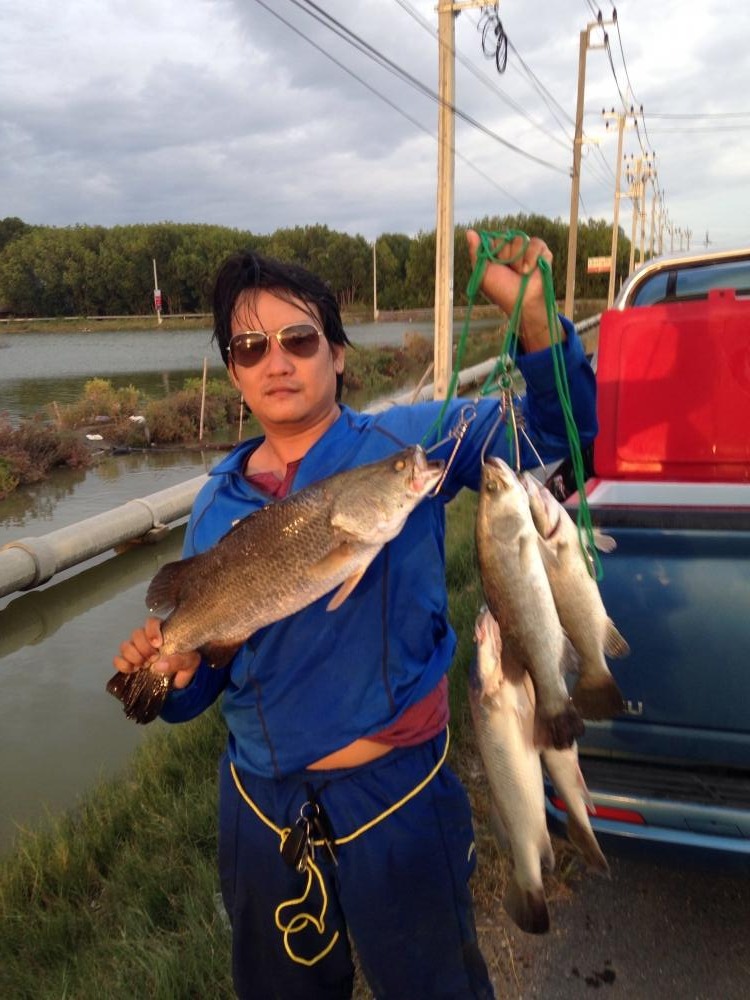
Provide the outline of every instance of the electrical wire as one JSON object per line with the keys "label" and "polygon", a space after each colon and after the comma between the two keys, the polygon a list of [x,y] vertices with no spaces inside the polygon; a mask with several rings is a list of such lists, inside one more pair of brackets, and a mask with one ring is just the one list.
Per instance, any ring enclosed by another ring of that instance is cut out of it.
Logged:
{"label": "electrical wire", "polygon": [[[568,151],[572,143],[572,136],[565,142],[559,139],[532,118],[522,106],[498,89],[494,81],[481,71],[477,69],[471,61],[456,48],[455,53],[456,59],[463,65],[478,79],[490,89],[494,96],[498,97],[549,139]],[[425,18],[406,0],[394,0],[398,5],[415,20],[425,30],[442,45],[447,44],[439,40],[439,34]],[[508,39],[508,43],[512,50],[512,43]]]}
{"label": "electrical wire", "polygon": [[[437,136],[421,122],[414,118],[348,67],[337,59],[330,53],[307,36],[300,32],[296,26],[287,20],[275,10],[262,0],[255,1],[274,17],[297,34],[328,59],[416,127],[437,142]],[[452,151],[456,157],[516,204],[525,212],[530,212],[529,208],[461,153],[457,151],[454,146]]]}
{"label": "electrical wire", "polygon": [[288,0],[294,5],[394,75],[406,82],[439,105],[448,107],[459,118],[471,126],[507,148],[529,160],[556,172],[567,176],[567,170],[524,150],[505,139],[470,115],[455,106],[446,102],[434,91],[405,70],[325,11],[311,0]]}

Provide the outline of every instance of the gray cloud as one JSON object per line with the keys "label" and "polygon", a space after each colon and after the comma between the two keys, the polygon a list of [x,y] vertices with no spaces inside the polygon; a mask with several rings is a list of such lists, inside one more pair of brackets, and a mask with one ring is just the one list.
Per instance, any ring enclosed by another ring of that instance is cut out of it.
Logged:
{"label": "gray cloud", "polygon": [[[434,228],[437,110],[435,103],[371,62],[287,0],[267,0],[294,27],[292,31],[252,0],[178,0],[65,4],[0,0],[4,31],[0,39],[0,216],[17,215],[31,222],[61,225],[162,220],[214,222],[267,233],[281,226],[320,222],[370,238],[384,231],[414,232]],[[643,102],[670,215],[679,226],[722,233],[727,242],[746,239],[747,197],[741,167],[750,153],[747,117],[742,131],[686,132],[690,122],[649,118],[649,112],[743,111],[748,11],[725,3],[623,1],[617,8],[629,73],[638,100]],[[520,209],[567,218],[569,206],[570,141],[575,104],[579,32],[586,27],[587,6],[539,0],[500,7],[502,22],[518,52],[565,110],[552,113],[511,53],[507,72],[501,78],[480,52],[479,12],[464,12],[456,20],[457,51],[486,78],[483,82],[457,62],[456,104],[501,137],[557,168],[542,167],[458,121],[455,148],[475,169],[456,159],[456,222]],[[322,7],[432,89],[437,81],[437,41],[394,0],[319,0]],[[585,214],[610,218],[613,204],[615,137],[603,129],[599,108],[619,105],[619,98],[605,52],[592,48],[587,57],[585,134],[592,140],[583,161],[581,192]],[[627,86],[615,28],[608,27],[620,88]],[[436,27],[435,0],[410,0],[421,17]],[[326,53],[364,80],[366,87],[324,55]],[[637,138],[629,133],[625,151],[638,152]],[[507,102],[519,104],[541,131]],[[623,205],[622,224],[629,227],[629,207]]]}

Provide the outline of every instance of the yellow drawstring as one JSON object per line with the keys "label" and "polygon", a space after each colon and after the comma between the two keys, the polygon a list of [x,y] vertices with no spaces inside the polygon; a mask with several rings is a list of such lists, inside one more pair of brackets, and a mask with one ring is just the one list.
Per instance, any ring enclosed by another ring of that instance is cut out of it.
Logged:
{"label": "yellow drawstring", "polygon": [[[325,915],[328,903],[328,897],[322,873],[309,854],[305,862],[307,884],[301,897],[283,902],[275,910],[275,922],[283,937],[285,950],[292,961],[303,965],[312,966],[322,959],[331,951],[339,937],[339,931],[335,932],[330,942],[321,952],[309,959],[296,955],[292,950],[289,939],[292,934],[302,931],[311,923],[321,937],[325,932]],[[449,744],[449,730],[446,728],[446,740],[442,755],[428,775],[396,803],[348,835],[334,839],[332,844],[339,846],[349,843],[391,815],[421,791],[436,775],[446,760]],[[322,899],[322,907],[318,917],[304,912],[294,915],[286,925],[281,921],[281,913],[286,907],[303,904],[308,897],[312,886],[313,874],[319,883]],[[291,831],[290,827],[280,828],[265,816],[245,791],[234,764],[230,760],[230,768],[237,790],[259,819],[280,838],[280,852]],[[310,839],[314,847],[321,847],[326,842],[321,839]]]}

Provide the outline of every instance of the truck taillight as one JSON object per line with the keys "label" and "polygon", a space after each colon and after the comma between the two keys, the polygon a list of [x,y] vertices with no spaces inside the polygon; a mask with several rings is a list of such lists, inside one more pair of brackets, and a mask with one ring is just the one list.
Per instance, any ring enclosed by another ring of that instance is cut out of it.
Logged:
{"label": "truck taillight", "polygon": [[[597,805],[595,811],[587,809],[590,815],[594,815],[600,819],[606,819],[618,822],[640,825],[646,825],[646,821],[642,815],[636,811],[608,806]],[[550,796],[550,801],[555,808],[563,812],[567,811],[567,807],[564,801],[558,797],[554,796]]]}

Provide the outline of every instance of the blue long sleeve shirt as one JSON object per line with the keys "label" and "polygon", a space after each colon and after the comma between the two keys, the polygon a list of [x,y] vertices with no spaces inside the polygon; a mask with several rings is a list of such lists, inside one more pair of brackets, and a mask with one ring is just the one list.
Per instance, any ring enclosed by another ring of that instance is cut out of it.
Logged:
{"label": "blue long sleeve shirt", "polygon": [[[476,414],[461,442],[438,497],[424,499],[410,516],[400,534],[383,548],[347,600],[333,612],[326,611],[330,595],[250,636],[227,667],[215,669],[202,662],[189,686],[169,694],[161,716],[171,723],[194,718],[223,694],[222,709],[229,729],[229,756],[239,768],[266,777],[288,775],[359,738],[377,733],[432,690],[450,666],[457,640],[448,620],[445,574],[445,505],[462,487],[479,488],[482,448],[500,412],[496,398],[475,403]],[[294,478],[293,491],[341,471],[381,459],[406,446],[422,442],[427,451],[437,439],[435,424],[442,404],[436,402],[394,407],[376,415],[358,413],[342,405],[340,416],[304,456]],[[246,460],[262,439],[242,442],[212,470],[197,498],[187,527],[184,556],[203,552],[228,532],[234,523],[270,501],[243,476]],[[535,448],[521,438],[521,465],[526,468],[566,456],[568,443],[549,350],[518,356],[517,363],[527,385],[522,409],[525,429]],[[563,319],[567,334],[563,352],[574,416],[582,446],[590,445],[596,433],[595,378],[572,324]],[[497,428],[486,451],[511,461],[504,425]],[[453,400],[444,414],[441,437],[455,424],[466,400]],[[449,440],[428,457],[448,459],[454,444]]]}

